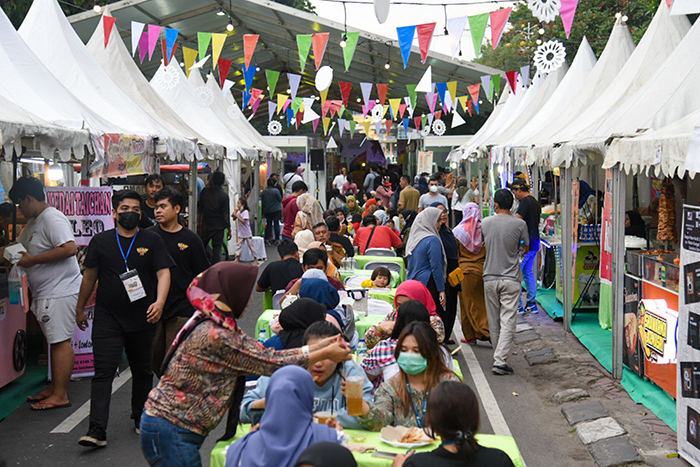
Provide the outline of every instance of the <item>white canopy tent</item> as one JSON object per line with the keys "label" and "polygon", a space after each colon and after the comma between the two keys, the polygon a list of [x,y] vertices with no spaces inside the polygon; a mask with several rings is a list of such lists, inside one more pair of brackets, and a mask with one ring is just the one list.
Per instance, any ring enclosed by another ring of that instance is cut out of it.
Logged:
{"label": "white canopy tent", "polygon": [[476,155],[467,153],[466,150],[471,147],[475,137],[482,131],[486,131],[485,128],[490,125],[499,118],[499,115],[503,110],[508,99],[512,94],[507,89],[501,96],[498,101],[489,117],[476,134],[472,136],[462,145],[450,152],[449,160],[457,162],[461,159],[475,158],[473,157]]}

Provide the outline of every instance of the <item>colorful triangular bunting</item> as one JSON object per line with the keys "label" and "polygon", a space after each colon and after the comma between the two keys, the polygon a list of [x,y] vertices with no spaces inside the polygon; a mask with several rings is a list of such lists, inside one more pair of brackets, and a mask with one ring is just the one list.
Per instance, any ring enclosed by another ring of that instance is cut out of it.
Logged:
{"label": "colorful triangular bunting", "polygon": [[[103,15],[103,20],[104,40],[104,44],[105,48],[108,46],[109,40],[116,18],[109,16]],[[133,37],[132,39],[132,47],[133,45]]]}
{"label": "colorful triangular bunting", "polygon": [[207,55],[207,51],[212,38],[212,33],[206,32],[198,32],[198,50],[200,59],[203,59]]}
{"label": "colorful triangular bunting", "polygon": [[246,68],[250,67],[250,63],[255,50],[256,45],[259,39],[259,34],[246,34],[243,36],[244,46],[244,52],[245,66]]}
{"label": "colorful triangular bunting", "polygon": [[312,34],[298,34],[296,38],[300,63],[301,72],[304,72],[305,65],[312,43]]}
{"label": "colorful triangular bunting", "polygon": [[132,51],[132,56],[134,56],[139,45],[145,26],[145,24],[140,22],[132,21],[131,24],[131,31],[132,35],[131,39]]}
{"label": "colorful triangular bunting", "polygon": [[470,26],[470,30],[474,48],[475,57],[479,56],[483,39],[488,22],[489,18],[489,13],[485,13],[479,15],[469,16],[468,20]]}
{"label": "colorful triangular bunting", "polygon": [[511,13],[512,8],[505,8],[503,9],[497,10],[490,12],[490,18],[492,37],[492,46],[495,51],[501,39],[502,35]]}
{"label": "colorful triangular bunting", "polygon": [[315,33],[312,37],[312,41],[316,71],[320,68],[325,52],[330,33]]}
{"label": "colorful triangular bunting", "polygon": [[420,24],[416,26],[416,33],[417,33],[422,63],[426,62],[436,23],[432,23]]}
{"label": "colorful triangular bunting", "polygon": [[[212,59],[215,68],[218,63],[218,59],[223,48],[227,35],[223,33],[222,34],[212,33]],[[251,67],[249,68],[255,69],[255,67]]]}
{"label": "colorful triangular bunting", "polygon": [[354,32],[348,32],[347,35],[346,45],[343,49],[344,62],[346,70],[348,70],[353,58],[356,48],[359,37],[359,31]]}
{"label": "colorful triangular bunting", "polygon": [[159,38],[160,32],[163,28],[161,26],[153,25],[148,25],[148,46],[149,60],[151,60],[154,51]]}
{"label": "colorful triangular bunting", "polygon": [[412,44],[416,29],[415,25],[411,26],[397,27],[398,40],[400,49],[402,54],[404,68],[406,68],[408,63],[409,58]]}

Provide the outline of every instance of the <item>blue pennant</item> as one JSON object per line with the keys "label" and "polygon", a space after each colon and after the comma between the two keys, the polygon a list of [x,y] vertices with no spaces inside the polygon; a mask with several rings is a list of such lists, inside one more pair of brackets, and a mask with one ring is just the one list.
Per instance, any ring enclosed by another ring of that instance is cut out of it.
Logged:
{"label": "blue pennant", "polygon": [[415,35],[416,25],[412,25],[414,26],[397,27],[397,31],[399,44],[402,55],[404,67],[405,69],[407,67],[408,61],[410,54],[413,40]]}
{"label": "blue pennant", "polygon": [[405,131],[408,132],[409,122],[410,124],[410,119],[408,118],[404,118],[402,121]]}
{"label": "blue pennant", "polygon": [[447,89],[446,84],[448,84],[444,82],[442,83],[435,83],[436,86],[439,94],[440,100],[443,106],[445,105],[445,97]]}
{"label": "blue pennant", "polygon": [[244,110],[247,106],[252,96],[249,92],[245,91],[243,93],[243,108]]}
{"label": "blue pennant", "polygon": [[177,38],[179,31],[178,29],[165,28],[165,35],[166,45],[168,60],[169,61],[172,56],[173,52],[173,47]]}
{"label": "blue pennant", "polygon": [[243,66],[243,72],[246,91],[250,92],[253,82],[253,80],[257,70],[257,66],[254,65],[247,69],[246,68],[244,64]]}
{"label": "blue pennant", "polygon": [[287,109],[287,123],[288,127],[291,127],[292,123],[292,121],[294,118],[295,113],[293,109],[292,109],[290,105]]}

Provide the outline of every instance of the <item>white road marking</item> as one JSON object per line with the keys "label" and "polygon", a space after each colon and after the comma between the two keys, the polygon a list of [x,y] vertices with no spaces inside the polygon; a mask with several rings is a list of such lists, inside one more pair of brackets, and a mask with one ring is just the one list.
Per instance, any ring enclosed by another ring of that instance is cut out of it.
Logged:
{"label": "white road marking", "polygon": [[[89,416],[90,406],[90,399],[69,416],[49,433],[69,433],[86,418]],[[131,379],[132,374],[130,368],[128,368],[120,374],[119,377],[115,377],[112,386],[112,395],[122,386]]]}

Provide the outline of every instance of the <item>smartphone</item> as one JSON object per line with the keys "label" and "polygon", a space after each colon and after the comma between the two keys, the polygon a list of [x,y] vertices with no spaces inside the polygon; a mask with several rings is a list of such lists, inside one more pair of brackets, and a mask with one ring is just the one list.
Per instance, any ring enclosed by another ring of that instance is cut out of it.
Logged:
{"label": "smartphone", "polygon": [[371,453],[372,457],[375,457],[382,458],[391,459],[395,458],[397,454],[395,453],[379,451],[375,451]]}
{"label": "smartphone", "polygon": [[265,411],[265,409],[250,409],[250,413],[251,425],[255,425],[259,423]]}

